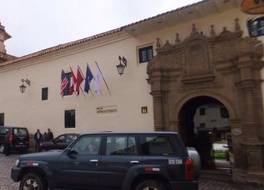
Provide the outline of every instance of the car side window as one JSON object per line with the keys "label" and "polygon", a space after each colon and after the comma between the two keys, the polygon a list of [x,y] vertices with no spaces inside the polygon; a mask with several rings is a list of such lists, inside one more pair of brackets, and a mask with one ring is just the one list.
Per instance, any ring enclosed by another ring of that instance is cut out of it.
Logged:
{"label": "car side window", "polygon": [[62,135],[62,136],[57,137],[55,140],[56,143],[65,143],[65,136]]}
{"label": "car side window", "polygon": [[174,151],[172,145],[170,141],[170,138],[166,136],[146,136],[143,141],[144,141],[141,146],[142,148],[143,154],[146,155],[153,156],[151,155],[164,156],[173,155],[174,153]]}
{"label": "car side window", "polygon": [[77,154],[97,155],[99,154],[99,152],[101,141],[101,136],[83,136],[73,145],[72,149],[79,153]]}
{"label": "car side window", "polygon": [[136,140],[135,137],[131,136],[109,136],[108,138],[107,136],[106,154],[107,155],[136,155],[138,152],[136,144]]}

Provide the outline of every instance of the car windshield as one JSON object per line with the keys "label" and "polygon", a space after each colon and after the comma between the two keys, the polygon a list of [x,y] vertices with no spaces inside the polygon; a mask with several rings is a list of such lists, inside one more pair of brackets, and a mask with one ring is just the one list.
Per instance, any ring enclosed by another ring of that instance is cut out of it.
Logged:
{"label": "car windshield", "polygon": [[14,131],[14,135],[25,136],[28,134],[26,129],[20,128],[14,128],[13,131]]}

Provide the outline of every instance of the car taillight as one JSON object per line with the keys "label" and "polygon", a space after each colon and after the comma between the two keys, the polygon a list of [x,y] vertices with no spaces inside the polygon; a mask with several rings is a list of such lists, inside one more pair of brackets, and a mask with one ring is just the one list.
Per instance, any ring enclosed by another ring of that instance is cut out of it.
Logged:
{"label": "car taillight", "polygon": [[188,180],[193,180],[193,163],[192,159],[188,158],[187,160],[186,158],[185,165],[185,179]]}
{"label": "car taillight", "polygon": [[12,144],[13,142],[14,137],[12,133],[10,133],[9,136],[9,143]]}

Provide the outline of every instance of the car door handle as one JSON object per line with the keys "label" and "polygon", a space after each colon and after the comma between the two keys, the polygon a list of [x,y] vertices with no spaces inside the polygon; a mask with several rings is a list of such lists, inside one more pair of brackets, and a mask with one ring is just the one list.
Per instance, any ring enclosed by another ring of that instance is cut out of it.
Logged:
{"label": "car door handle", "polygon": [[94,159],[93,159],[89,161],[93,163],[98,163],[98,160]]}
{"label": "car door handle", "polygon": [[140,162],[136,160],[134,160],[129,162],[132,164],[138,164]]}

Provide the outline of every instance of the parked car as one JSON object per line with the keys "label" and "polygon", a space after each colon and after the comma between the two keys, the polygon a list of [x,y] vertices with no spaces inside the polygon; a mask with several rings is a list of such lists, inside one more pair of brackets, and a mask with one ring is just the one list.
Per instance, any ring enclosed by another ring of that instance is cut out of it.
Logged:
{"label": "parked car", "polygon": [[198,190],[198,179],[194,174],[193,162],[188,155],[187,150],[178,134],[173,132],[154,132],[150,133],[102,133],[82,135],[67,148],[63,151],[51,151],[24,155],[20,156],[11,172],[12,179],[16,182],[20,181],[20,189],[32,189],[45,190],[55,188],[65,188],[76,189],[80,188],[89,189],[112,189],[135,190],[153,189],[158,190]]}
{"label": "parked car", "polygon": [[192,159],[193,163],[194,171],[194,176],[198,178],[200,174],[201,166],[201,162],[199,153],[197,151],[194,147],[187,147],[188,156]]}
{"label": "parked car", "polygon": [[42,142],[40,145],[40,151],[46,151],[56,149],[64,149],[75,140],[76,140],[79,135],[80,134],[70,133],[68,134],[64,134],[60,135],[51,141]]}
{"label": "parked car", "polygon": [[11,154],[9,153],[14,150],[22,152],[27,152],[29,147],[29,134],[27,128],[14,127],[0,126],[0,152],[5,154],[7,155]]}

